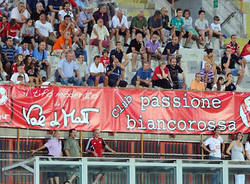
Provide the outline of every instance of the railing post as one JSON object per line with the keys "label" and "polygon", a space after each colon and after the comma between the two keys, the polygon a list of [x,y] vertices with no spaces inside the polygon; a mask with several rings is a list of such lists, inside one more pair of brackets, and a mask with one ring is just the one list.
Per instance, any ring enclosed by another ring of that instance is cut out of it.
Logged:
{"label": "railing post", "polygon": [[87,157],[83,157],[85,158],[82,158],[82,178],[81,183],[83,184],[87,183],[86,184],[88,183],[88,162]]}
{"label": "railing post", "polygon": [[222,170],[223,168],[222,174],[222,176],[223,182],[221,183],[225,184],[229,184],[229,174],[228,161],[223,161],[223,167]]}
{"label": "railing post", "polygon": [[135,163],[135,159],[134,158],[130,158],[129,171],[129,183],[131,184],[135,184],[136,182],[136,174]]}
{"label": "railing post", "polygon": [[40,170],[39,157],[36,156],[34,162],[34,184],[40,184]]}
{"label": "railing post", "polygon": [[176,174],[176,178],[177,184],[183,184],[183,171],[182,164],[182,160],[178,160],[176,161],[177,165]]}

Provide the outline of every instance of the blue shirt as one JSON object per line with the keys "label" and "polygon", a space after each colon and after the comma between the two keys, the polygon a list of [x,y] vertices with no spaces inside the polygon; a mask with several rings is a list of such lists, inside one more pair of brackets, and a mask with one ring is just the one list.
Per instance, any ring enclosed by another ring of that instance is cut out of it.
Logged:
{"label": "blue shirt", "polygon": [[86,7],[86,2],[84,2],[81,0],[75,0],[75,2],[77,5],[79,7],[83,9],[87,8]]}
{"label": "blue shirt", "polygon": [[38,51],[38,48],[36,48],[33,50],[32,57],[40,61],[47,60],[47,52],[48,51],[44,50],[41,52]]}
{"label": "blue shirt", "polygon": [[134,77],[133,76],[132,81],[136,81],[138,76],[139,77],[141,78],[139,79],[146,80],[151,80],[152,76],[152,69],[151,68],[146,71],[145,72],[144,67],[143,67],[139,68],[139,69],[136,73]]}
{"label": "blue shirt", "polygon": [[[110,78],[114,80],[118,80],[122,73],[121,67],[117,66],[116,67],[113,71],[109,76],[109,78]],[[111,63],[110,65],[108,65],[106,69],[108,73],[111,69],[112,71],[113,66]]]}
{"label": "blue shirt", "polygon": [[9,62],[12,63],[14,62],[14,58],[16,53],[16,50],[13,46],[9,48],[6,44],[5,44],[2,49],[2,53],[5,54]]}
{"label": "blue shirt", "polygon": [[69,78],[74,76],[74,71],[77,70],[78,70],[78,66],[75,61],[71,61],[70,63],[65,59],[63,59],[59,61],[58,68],[60,68],[62,72],[62,73],[65,77]]}
{"label": "blue shirt", "polygon": [[30,51],[28,49],[24,50],[23,49],[21,46],[17,48],[17,54],[21,54],[24,53],[26,55],[30,55]]}

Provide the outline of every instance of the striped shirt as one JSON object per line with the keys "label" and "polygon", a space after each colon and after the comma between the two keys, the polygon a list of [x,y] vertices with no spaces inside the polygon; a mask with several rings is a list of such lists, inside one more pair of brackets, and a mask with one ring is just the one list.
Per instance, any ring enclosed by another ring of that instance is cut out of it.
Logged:
{"label": "striped shirt", "polygon": [[206,74],[205,68],[204,70],[203,68],[200,72],[201,77],[201,81],[203,82],[210,83],[213,81],[214,77],[214,73],[211,69],[208,74],[207,81],[204,81]]}
{"label": "striped shirt", "polygon": [[234,43],[230,42],[226,45],[226,48],[231,48],[232,52],[232,54],[237,55],[237,51],[240,47],[237,43],[233,44]]}
{"label": "striped shirt", "polygon": [[9,62],[13,63],[14,61],[15,55],[17,51],[16,50],[13,46],[11,47],[9,47],[5,44],[2,49],[2,53],[5,54]]}

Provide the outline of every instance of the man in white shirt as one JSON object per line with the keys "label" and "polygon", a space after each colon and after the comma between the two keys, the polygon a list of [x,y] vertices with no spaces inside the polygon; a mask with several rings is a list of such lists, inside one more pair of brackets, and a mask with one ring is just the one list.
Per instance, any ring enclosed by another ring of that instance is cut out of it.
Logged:
{"label": "man in white shirt", "polygon": [[123,12],[120,8],[117,12],[117,14],[113,16],[112,21],[112,35],[115,34],[116,41],[120,40],[119,39],[119,35],[121,35],[125,37],[124,44],[124,46],[129,46],[128,43],[127,44],[130,34],[130,33],[128,25],[127,17],[124,15],[123,16]]}
{"label": "man in white shirt", "polygon": [[22,62],[21,65],[20,63],[17,67],[17,71],[19,72],[17,72],[12,75],[10,80],[15,84],[22,84],[29,83],[29,78],[27,74],[26,72],[25,74],[24,65]]}
{"label": "man in white shirt", "polygon": [[80,53],[77,59],[77,63],[79,70],[80,76],[82,80],[81,79],[81,84],[79,85],[83,86],[87,86],[88,83],[88,86],[93,86],[94,84],[94,82],[93,81],[89,79],[89,68],[87,63],[85,59],[84,60],[84,56],[81,52],[81,55]]}
{"label": "man in white shirt", "polygon": [[89,80],[95,81],[94,82],[94,86],[98,86],[98,84],[103,83],[104,83],[104,87],[107,87],[108,85],[108,79],[109,78],[105,77],[105,69],[103,65],[100,61],[100,56],[95,56],[94,58],[94,62],[91,63],[90,68],[90,75]]}
{"label": "man in white shirt", "polygon": [[23,2],[19,2],[18,6],[12,9],[10,17],[11,19],[15,19],[17,23],[21,23],[22,24],[26,22],[26,21],[30,16],[30,15],[26,8],[25,9],[25,4]]}
{"label": "man in white shirt", "polygon": [[61,23],[64,19],[64,16],[67,15],[69,15],[70,16],[72,20],[74,20],[74,16],[70,9],[70,5],[69,2],[65,2],[64,4],[64,8],[63,9],[59,11],[58,16]]}
{"label": "man in white shirt", "polygon": [[112,46],[109,35],[108,29],[103,24],[103,19],[99,18],[97,22],[98,23],[93,26],[93,30],[91,34],[90,41],[90,45],[98,46],[99,52],[100,53],[102,53],[103,46],[105,48],[109,48],[109,52],[111,50]]}
{"label": "man in white shirt", "polygon": [[35,23],[35,31],[38,38],[37,37],[38,42],[44,41],[49,44],[54,45],[52,44],[56,41],[56,37],[53,31],[52,25],[46,20],[46,16],[45,12],[43,12],[40,14],[39,21],[38,19]]}

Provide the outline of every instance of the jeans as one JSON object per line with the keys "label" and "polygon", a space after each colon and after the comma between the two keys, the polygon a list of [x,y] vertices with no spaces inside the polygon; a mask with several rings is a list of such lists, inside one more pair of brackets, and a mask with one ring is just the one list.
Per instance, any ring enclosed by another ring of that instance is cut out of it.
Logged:
{"label": "jeans", "polygon": [[[212,183],[215,184],[220,184],[220,173],[217,171],[215,171],[214,175],[213,173],[211,179],[212,177]],[[221,160],[221,158],[212,156],[209,156],[209,159],[212,160]]]}
{"label": "jeans", "polygon": [[63,79],[65,78],[60,78],[60,81],[62,85],[68,85],[68,83],[71,83],[75,86],[79,86],[80,84],[80,83],[77,78],[73,77],[69,77],[71,78]]}
{"label": "jeans", "polygon": [[[87,80],[87,85],[90,86],[94,86],[94,81],[89,78]],[[82,79],[80,83],[80,86],[83,86],[83,84],[85,81],[85,77],[82,77]]]}

